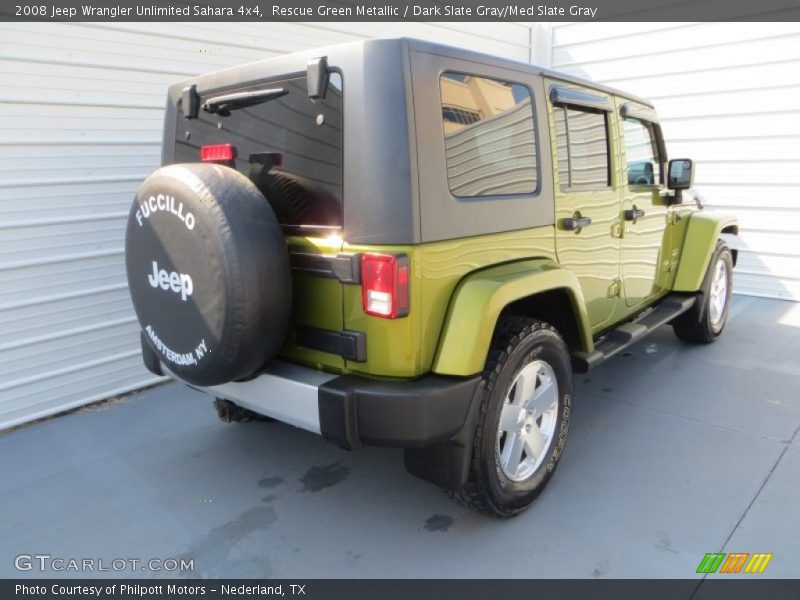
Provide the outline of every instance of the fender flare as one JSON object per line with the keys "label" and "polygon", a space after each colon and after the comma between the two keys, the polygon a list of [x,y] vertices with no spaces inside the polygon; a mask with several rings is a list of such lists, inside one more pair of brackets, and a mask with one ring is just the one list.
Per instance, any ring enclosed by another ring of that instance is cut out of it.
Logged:
{"label": "fender flare", "polygon": [[455,289],[447,313],[432,369],[434,373],[461,376],[475,375],[483,369],[496,324],[502,310],[512,302],[544,292],[560,289],[565,290],[570,299],[572,312],[576,319],[581,345],[586,351],[592,351],[593,345],[587,313],[578,279],[573,273],[562,268],[551,259],[529,259],[480,270],[467,275]]}
{"label": "fender flare", "polygon": [[716,213],[694,212],[690,217],[681,251],[680,261],[673,286],[673,291],[684,292],[695,292],[700,289],[711,257],[721,233],[726,230],[738,235],[738,222],[735,216]]}

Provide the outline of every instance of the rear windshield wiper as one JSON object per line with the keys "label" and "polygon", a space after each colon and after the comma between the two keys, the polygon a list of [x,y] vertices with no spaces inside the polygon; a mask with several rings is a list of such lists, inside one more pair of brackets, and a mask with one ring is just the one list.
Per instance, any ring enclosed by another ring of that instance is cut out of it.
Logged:
{"label": "rear windshield wiper", "polygon": [[276,99],[288,94],[289,92],[282,88],[269,89],[226,94],[210,97],[203,104],[203,109],[212,114],[218,114],[222,116],[228,116],[230,111],[255,105]]}

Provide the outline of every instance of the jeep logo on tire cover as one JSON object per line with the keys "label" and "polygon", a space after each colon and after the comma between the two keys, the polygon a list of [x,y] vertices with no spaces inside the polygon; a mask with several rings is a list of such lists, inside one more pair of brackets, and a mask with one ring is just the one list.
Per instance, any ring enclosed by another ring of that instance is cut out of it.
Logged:
{"label": "jeep logo on tire cover", "polygon": [[148,275],[148,282],[154,288],[159,287],[164,290],[171,290],[176,293],[180,293],[182,301],[187,301],[187,296],[191,296],[193,291],[193,283],[190,275],[178,273],[174,271],[169,273],[166,270],[158,268],[157,261],[152,261],[152,266],[153,272]]}

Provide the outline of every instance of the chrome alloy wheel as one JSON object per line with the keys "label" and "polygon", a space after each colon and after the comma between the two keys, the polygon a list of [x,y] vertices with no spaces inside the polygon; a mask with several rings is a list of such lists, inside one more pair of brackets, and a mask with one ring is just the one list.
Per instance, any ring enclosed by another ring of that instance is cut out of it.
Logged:
{"label": "chrome alloy wheel", "polygon": [[726,262],[720,258],[715,267],[710,289],[708,307],[710,324],[715,328],[719,326],[724,317],[725,308],[728,294],[728,268]]}
{"label": "chrome alloy wheel", "polygon": [[507,394],[502,408],[497,435],[497,452],[503,473],[512,481],[519,482],[529,478],[538,468],[547,454],[552,443],[558,416],[559,398],[557,379],[553,370],[545,361],[536,360],[526,365],[516,377]]}

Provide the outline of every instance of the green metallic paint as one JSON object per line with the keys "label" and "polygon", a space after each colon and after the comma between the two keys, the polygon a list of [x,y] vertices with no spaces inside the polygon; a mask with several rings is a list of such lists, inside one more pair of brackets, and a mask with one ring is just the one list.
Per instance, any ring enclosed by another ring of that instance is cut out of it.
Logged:
{"label": "green metallic paint", "polygon": [[[303,325],[341,332],[343,328],[342,304],[343,294],[343,285],[336,279],[318,277],[313,275],[293,274],[292,326]],[[340,356],[297,346],[294,342],[294,335],[290,333],[280,352],[280,357],[318,369],[336,372],[342,372],[345,368],[345,360]],[[290,251],[315,254],[336,255],[341,252],[342,242],[340,237],[334,236],[323,238],[293,236],[286,239]]]}
{"label": "green metallic paint", "polygon": [[[558,172],[555,167],[556,225],[424,244],[396,246],[350,245],[337,236],[322,238],[294,236],[288,239],[290,250],[324,254],[375,252],[405,254],[410,258],[410,311],[407,317],[392,320],[367,315],[362,311],[361,285],[295,273],[293,323],[336,331],[347,330],[365,332],[367,343],[367,361],[345,361],[342,357],[297,346],[290,335],[281,352],[281,357],[327,371],[393,378],[415,378],[432,371],[439,374],[469,376],[482,370],[498,316],[509,303],[546,291],[562,289],[568,293],[583,350],[593,350],[593,337],[624,321],[672,290],[689,292],[698,290],[721,229],[736,224],[736,218],[701,212],[685,205],[667,206],[660,190],[630,190],[622,184],[627,180],[618,111],[609,112],[611,188],[597,190],[559,189]],[[577,212],[594,219],[591,226],[580,232],[566,231],[560,224]],[[638,223],[625,223],[622,210],[635,204],[650,216]],[[557,166],[557,150],[554,138],[550,148]],[[553,131],[553,113],[548,101],[548,117]]]}
{"label": "green metallic paint", "polygon": [[[408,254],[410,261],[410,311],[407,317],[392,320],[363,314],[361,303],[361,287],[357,285],[343,285],[344,324],[346,329],[366,332],[367,362],[347,361],[346,371],[367,375],[390,377],[417,377],[432,370],[446,314],[457,285],[467,276],[471,277],[485,269],[496,265],[536,257],[555,261],[553,226],[536,228],[411,246],[360,246],[344,245],[344,252],[383,252]],[[482,348],[483,360],[488,347]]]}
{"label": "green metallic paint", "polygon": [[[602,325],[591,327],[582,284],[574,266],[559,264],[556,254],[556,228],[545,227],[411,246],[379,246],[349,245],[336,236],[327,238],[293,237],[288,240],[291,250],[332,255],[340,253],[384,252],[409,255],[411,268],[410,315],[399,319],[385,319],[364,314],[361,303],[361,286],[308,275],[294,275],[294,304],[293,323],[337,331],[343,330],[364,331],[367,341],[367,362],[345,361],[342,357],[297,346],[290,335],[281,352],[283,358],[323,370],[340,373],[354,373],[377,377],[414,378],[429,372],[450,375],[473,375],[482,369],[498,316],[509,303],[545,291],[564,288],[570,296],[583,350],[593,349],[593,336],[603,331]],[[668,235],[671,252],[664,260],[669,264],[660,285],[677,291],[697,291],[716,241],[723,228],[736,224],[735,218],[702,212],[678,205],[669,211],[675,223]],[[604,323],[611,326],[630,317],[633,310],[620,301]]]}
{"label": "green metallic paint", "polygon": [[[670,217],[664,184],[652,185],[629,184],[627,171],[628,157],[628,147],[626,143],[624,119],[617,117],[619,141],[620,167],[620,178],[622,193],[622,219],[621,274],[626,307],[635,311],[668,293],[670,276],[668,256],[670,252],[672,221]],[[624,211],[635,209],[644,211],[644,216],[633,221],[624,220]],[[615,98],[617,116],[622,105],[635,103]],[[663,171],[667,166],[663,159],[659,167]]]}
{"label": "green metallic paint", "polygon": [[[599,331],[606,327],[620,300],[620,254],[622,231],[621,217],[620,162],[618,151],[618,138],[615,111],[608,111],[606,115],[610,146],[609,162],[611,185],[605,188],[595,188],[563,187],[559,179],[558,160],[558,141],[555,135],[551,135],[551,147],[555,193],[556,225],[556,238],[558,261],[563,267],[576,274],[581,286],[582,294],[593,331]],[[592,219],[592,224],[582,230],[568,230],[563,226],[564,220],[571,217],[587,217]],[[606,97],[613,102],[609,95],[596,90],[575,85],[567,85],[557,80],[545,80],[545,86],[555,85]],[[548,100],[548,119],[551,132],[555,132],[554,108]]]}
{"label": "green metallic paint", "polygon": [[594,349],[588,327],[588,317],[578,280],[575,274],[560,267],[555,261],[548,259],[532,259],[502,265],[482,270],[470,275],[461,282],[455,292],[445,323],[440,347],[433,366],[433,371],[438,374],[467,376],[480,372],[483,368],[488,350],[498,317],[507,305],[517,300],[542,292],[558,289],[565,289],[572,301],[572,309],[576,316],[581,343],[588,352]]}
{"label": "green metallic paint", "polygon": [[688,223],[679,259],[679,264],[672,291],[691,292],[699,290],[706,272],[710,259],[722,230],[729,226],[734,226],[738,224],[736,217],[718,213],[701,212],[697,211],[688,216]]}

